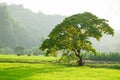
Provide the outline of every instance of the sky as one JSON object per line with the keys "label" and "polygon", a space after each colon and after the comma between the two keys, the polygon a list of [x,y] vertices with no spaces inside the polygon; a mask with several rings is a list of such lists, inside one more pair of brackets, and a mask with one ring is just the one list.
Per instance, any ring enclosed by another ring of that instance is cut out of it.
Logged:
{"label": "sky", "polygon": [[50,15],[59,14],[57,15],[69,16],[74,14],[81,13],[86,12],[84,11],[90,12],[101,18],[107,19],[109,22],[110,26],[114,28],[116,30],[120,30],[120,21],[119,23],[120,19],[120,0],[0,0],[0,3],[6,2],[8,4],[19,4],[17,5],[21,4],[25,7],[23,8],[27,8],[33,11],[34,12],[38,12],[40,11],[44,13],[45,14]]}

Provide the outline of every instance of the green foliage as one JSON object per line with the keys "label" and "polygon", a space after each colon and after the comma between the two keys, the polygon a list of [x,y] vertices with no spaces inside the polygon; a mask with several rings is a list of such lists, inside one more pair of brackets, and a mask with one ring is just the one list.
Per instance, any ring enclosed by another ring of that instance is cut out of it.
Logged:
{"label": "green foliage", "polygon": [[89,39],[90,37],[94,38],[99,41],[104,34],[113,35],[114,35],[114,30],[108,25],[108,21],[104,19],[101,19],[89,12],[83,12],[85,13],[77,14],[76,14],[64,19],[60,24],[56,25],[54,29],[51,32],[48,37],[49,38],[45,40],[40,48],[40,49],[45,50],[57,50],[55,51],[64,50],[70,51],[74,54],[80,59],[82,59],[82,55],[80,53],[81,50],[85,50],[89,52],[90,51],[96,54],[98,52],[92,47],[92,43]]}

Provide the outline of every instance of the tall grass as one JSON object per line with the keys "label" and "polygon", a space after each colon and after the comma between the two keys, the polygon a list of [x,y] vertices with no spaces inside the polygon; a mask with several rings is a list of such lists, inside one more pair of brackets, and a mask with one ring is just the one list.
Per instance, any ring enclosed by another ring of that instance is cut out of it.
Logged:
{"label": "tall grass", "polygon": [[84,53],[84,58],[88,60],[92,60],[103,61],[120,61],[120,53],[115,53],[109,52],[111,53],[99,53],[95,55],[92,53]]}

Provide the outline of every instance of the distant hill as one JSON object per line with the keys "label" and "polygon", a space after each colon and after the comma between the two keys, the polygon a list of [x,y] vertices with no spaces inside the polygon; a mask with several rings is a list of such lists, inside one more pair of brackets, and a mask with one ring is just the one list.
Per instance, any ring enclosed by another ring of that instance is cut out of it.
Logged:
{"label": "distant hill", "polygon": [[31,40],[27,40],[29,37],[30,39],[29,33],[27,29],[24,24],[23,24],[12,17],[8,10],[6,6],[1,6],[0,4],[0,47],[9,47],[13,48],[17,46],[23,46],[24,44],[25,47],[30,46],[29,41],[31,44],[32,41]]}
{"label": "distant hill", "polygon": [[13,4],[9,6],[8,5],[9,12],[16,18],[25,25],[28,29],[28,31],[30,31],[32,37],[35,41],[34,44],[38,46],[40,45],[40,42],[43,37],[47,36],[54,26],[61,22],[65,17],[64,16],[56,15],[46,15],[41,12],[37,13],[34,13],[28,9],[26,9],[21,5],[17,5]]}
{"label": "distant hill", "polygon": [[[0,5],[1,5],[0,9],[1,15],[0,13],[1,18],[0,30],[2,30],[0,33],[3,33],[1,34],[0,35],[0,43],[1,47],[9,47],[21,46],[25,47],[29,48],[27,47],[39,46],[42,39],[43,38],[47,36],[54,26],[62,21],[65,17],[58,15],[46,15],[41,12],[37,13],[34,13],[28,9],[25,9],[22,5],[18,5],[12,4],[13,5],[8,5],[4,3],[1,3]],[[2,29],[1,28],[4,28],[5,30],[4,32]],[[2,42],[6,40],[9,40],[5,42]],[[13,41],[13,43],[9,42],[12,41]],[[8,20],[9,23],[7,23]],[[3,34],[6,33],[5,35]],[[5,20],[6,22],[4,22]],[[5,13],[2,13],[3,12]],[[6,43],[6,46],[5,45]],[[9,45],[10,44],[12,45]]]}

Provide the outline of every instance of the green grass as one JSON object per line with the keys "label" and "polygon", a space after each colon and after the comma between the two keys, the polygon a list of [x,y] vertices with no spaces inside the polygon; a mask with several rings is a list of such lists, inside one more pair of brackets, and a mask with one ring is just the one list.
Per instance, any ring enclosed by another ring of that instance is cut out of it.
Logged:
{"label": "green grass", "polygon": [[42,55],[38,56],[30,56],[24,55],[20,56],[14,55],[8,55],[0,54],[0,61],[3,62],[42,62],[47,61],[47,62],[51,61],[55,61],[59,59],[55,57],[50,56],[52,57],[46,57]]}
{"label": "green grass", "polygon": [[100,64],[96,63],[86,63],[85,66],[79,67],[77,66],[61,64],[52,62],[48,63],[30,63],[24,63],[14,62],[11,63],[7,62],[10,60],[17,60],[21,61],[22,60],[26,61],[31,60],[36,61],[56,61],[57,58],[53,57],[35,56],[24,56],[6,55],[0,55],[0,60],[9,60],[7,61],[5,62],[0,62],[0,80],[120,80],[120,64],[116,63],[112,64],[104,63]]}
{"label": "green grass", "polygon": [[87,64],[86,66],[79,67],[75,66],[71,66],[55,64],[38,64],[22,63],[0,63],[0,80],[120,80],[120,66],[119,64],[115,64],[107,65],[109,64],[102,65],[104,64],[99,65],[95,65],[91,64],[92,65]]}

